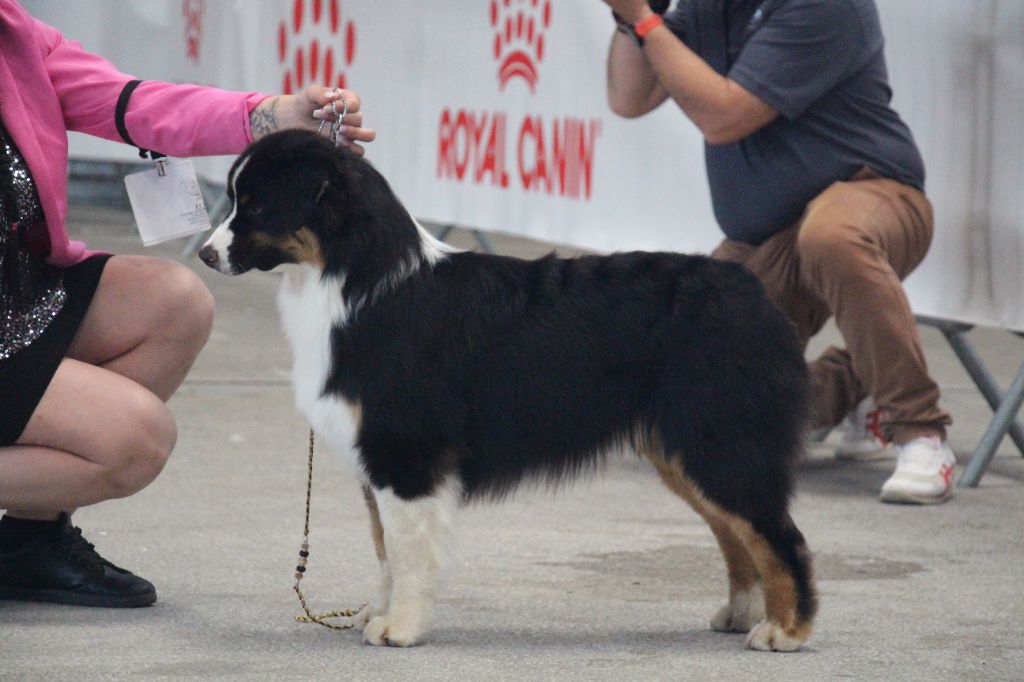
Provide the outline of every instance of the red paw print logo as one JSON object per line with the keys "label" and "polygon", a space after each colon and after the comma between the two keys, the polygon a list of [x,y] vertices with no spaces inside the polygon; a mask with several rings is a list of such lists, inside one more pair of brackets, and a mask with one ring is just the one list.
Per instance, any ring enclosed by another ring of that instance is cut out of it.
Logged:
{"label": "red paw print logo", "polygon": [[507,82],[515,78],[524,78],[533,93],[538,77],[537,66],[544,56],[544,34],[550,24],[551,14],[551,0],[491,0],[490,13],[490,23],[494,32],[494,58],[499,61],[498,80],[502,91]]}
{"label": "red paw print logo", "polygon": [[278,58],[283,70],[282,93],[289,94],[301,90],[308,84],[322,83],[330,87],[345,88],[345,69],[351,66],[355,54],[356,38],[354,22],[342,20],[339,0],[294,0],[290,18],[280,22],[278,29]]}
{"label": "red paw print logo", "polygon": [[185,22],[185,32],[186,54],[187,58],[194,62],[198,62],[200,54],[200,43],[202,30],[203,16],[205,12],[205,0],[182,0],[182,12]]}

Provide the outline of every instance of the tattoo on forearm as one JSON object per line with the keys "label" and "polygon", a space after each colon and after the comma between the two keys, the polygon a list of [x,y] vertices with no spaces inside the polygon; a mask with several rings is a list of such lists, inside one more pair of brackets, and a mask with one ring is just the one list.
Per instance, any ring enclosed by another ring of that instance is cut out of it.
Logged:
{"label": "tattoo on forearm", "polygon": [[265,100],[252,111],[250,117],[250,122],[253,138],[259,138],[278,130],[279,126],[277,115],[278,97],[272,97]]}

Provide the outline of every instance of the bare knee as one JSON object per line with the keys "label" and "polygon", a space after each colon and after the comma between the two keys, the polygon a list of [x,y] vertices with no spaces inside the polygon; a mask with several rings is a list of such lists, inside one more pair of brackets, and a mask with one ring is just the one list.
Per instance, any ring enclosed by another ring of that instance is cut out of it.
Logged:
{"label": "bare knee", "polygon": [[128,399],[120,422],[125,425],[125,432],[116,445],[117,451],[104,466],[101,475],[113,498],[127,497],[144,488],[157,477],[164,467],[177,441],[177,427],[172,415],[164,403],[154,395],[144,391],[140,391]]}
{"label": "bare knee", "polygon": [[173,263],[162,270],[160,284],[161,298],[167,310],[164,319],[168,324],[168,330],[172,335],[198,350],[205,344],[212,330],[215,306],[213,297],[203,281],[191,270],[177,263]]}

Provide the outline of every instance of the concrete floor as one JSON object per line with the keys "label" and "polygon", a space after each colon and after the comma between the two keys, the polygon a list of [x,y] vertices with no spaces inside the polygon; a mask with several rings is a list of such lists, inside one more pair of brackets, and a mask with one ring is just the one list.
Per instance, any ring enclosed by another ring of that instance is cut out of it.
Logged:
{"label": "concrete floor", "polygon": [[[960,490],[949,504],[927,508],[882,505],[875,498],[893,463],[841,464],[829,455],[833,440],[815,449],[801,468],[794,515],[815,554],[821,608],[813,638],[797,655],[766,654],[744,650],[742,636],[713,633],[707,619],[723,601],[726,585],[722,562],[708,528],[660,484],[646,464],[628,457],[610,462],[604,475],[556,494],[528,489],[500,506],[472,506],[457,518],[458,542],[430,635],[422,645],[405,651],[362,646],[358,632],[337,632],[293,621],[300,608],[290,586],[303,522],[307,426],[295,412],[288,380],[290,358],[278,325],[274,301],[276,275],[223,278],[192,261],[218,299],[218,315],[212,339],[171,406],[179,421],[180,442],[164,474],[141,494],[78,511],[74,518],[103,554],[155,582],[160,596],[156,607],[121,611],[0,602],[0,680],[212,679],[507,680],[1018,680],[1024,678],[1024,602],[1020,587],[1024,563],[1024,460],[1006,440],[978,489]],[[374,590],[377,570],[360,490],[325,451],[316,461],[309,573],[302,585],[315,612],[357,606]],[[923,329],[924,349],[956,422],[949,438],[962,464],[967,461],[991,414],[937,331]],[[143,253],[124,210],[73,207],[72,230],[96,248]],[[1024,358],[1024,341],[999,330],[977,330],[974,340],[1005,387]],[[551,247],[497,236],[499,251],[533,257]],[[832,328],[816,340],[811,352],[838,339]],[[180,242],[144,251],[174,257]],[[454,243],[471,246],[469,234],[455,233]]]}

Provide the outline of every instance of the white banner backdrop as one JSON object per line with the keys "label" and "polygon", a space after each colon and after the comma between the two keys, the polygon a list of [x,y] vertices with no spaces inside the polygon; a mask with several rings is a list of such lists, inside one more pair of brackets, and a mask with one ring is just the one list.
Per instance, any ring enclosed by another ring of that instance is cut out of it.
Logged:
{"label": "white banner backdrop", "polygon": [[[605,62],[612,26],[606,6],[597,0],[472,0],[408,3],[389,0],[97,0],[31,0],[24,3],[31,12],[137,76],[277,93],[317,81],[342,82],[362,95],[367,123],[379,131],[368,155],[414,214],[426,220],[510,233],[599,250],[663,249],[707,252],[721,239],[710,209],[700,136],[672,103],[639,120],[622,120],[608,111],[605,94]],[[1020,287],[1024,237],[1024,4],[1016,0],[879,0],[896,105],[911,126],[926,158],[928,192],[936,208],[936,237],[930,255],[906,285],[916,313],[1024,331],[1024,295]],[[132,158],[125,147],[72,135],[72,155],[81,158]],[[214,159],[197,164],[206,177],[222,182],[230,159]]]}

